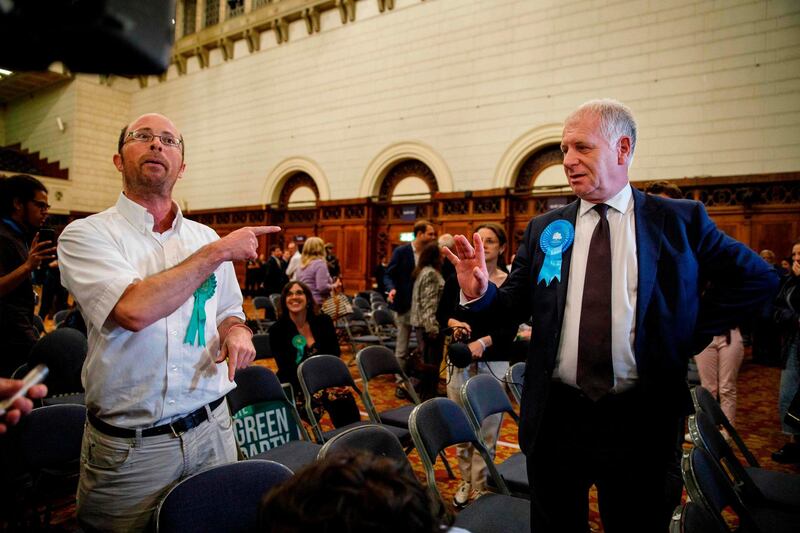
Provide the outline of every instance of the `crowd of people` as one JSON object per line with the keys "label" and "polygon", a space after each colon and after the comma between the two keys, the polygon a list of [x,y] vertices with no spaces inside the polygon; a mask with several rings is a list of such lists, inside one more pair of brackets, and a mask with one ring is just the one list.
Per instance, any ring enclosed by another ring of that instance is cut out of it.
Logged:
{"label": "crowd of people", "polygon": [[[779,414],[783,422],[800,385],[800,242],[794,243],[785,265],[768,249],[759,255],[719,231],[698,202],[685,200],[672,184],[657,184],[644,194],[629,185],[628,169],[636,146],[636,124],[630,109],[617,101],[587,102],[566,118],[561,147],[567,179],[579,200],[533,219],[514,251],[502,225],[490,222],[478,225],[473,236],[438,235],[433,221],[415,221],[412,242],[398,246],[375,267],[375,285],[394,313],[397,333],[395,355],[405,372],[420,373],[424,396],[438,395],[440,368],[445,367],[445,395],[460,403],[459,389],[472,375],[489,374],[503,382],[520,324],[532,325],[521,405],[520,446],[528,461],[533,530],[586,531],[589,486],[597,486],[603,523],[614,531],[666,531],[664,484],[675,464],[675,443],[681,441],[684,417],[691,412],[686,376],[688,358],[695,356],[702,384],[718,397],[726,416],[736,424],[736,381],[752,316],[762,317],[782,339]],[[10,397],[22,384],[9,378],[41,336],[34,324],[33,272],[52,263],[86,323],[90,345],[83,374],[87,411],[77,503],[78,522],[87,530],[141,530],[151,526],[155,507],[171,485],[195,472],[238,458],[225,395],[232,389],[235,370],[249,365],[256,355],[233,262],[244,262],[246,296],[280,294],[277,319],[268,332],[280,379],[300,393],[296,366],[316,354],[342,355],[334,320],[320,310],[323,303],[342,290],[342,270],[332,244],[314,236],[271,245],[267,254],[259,254],[259,237],[280,232],[278,226],[242,227],[220,239],[212,229],[184,217],[171,192],[185,169],[183,136],[166,116],[147,113],[122,128],[113,161],[122,178],[122,190],[114,207],[67,225],[56,243],[39,233],[48,213],[47,189],[33,177],[21,175],[3,179],[0,230],[0,331],[7,345],[0,363],[0,397]],[[320,479],[352,480],[401,475],[382,462],[358,457],[320,463],[265,500],[263,515],[293,522],[309,510],[300,496],[329,488]],[[461,509],[487,490],[486,464],[470,445],[457,448],[460,482],[452,504]],[[18,421],[47,390],[38,385],[0,414],[0,434]],[[435,503],[419,496],[414,514],[424,530],[437,531],[450,524]],[[772,457],[783,463],[800,463],[800,429],[784,423],[790,441]],[[493,456],[500,429],[500,414],[485,419],[479,433]],[[374,484],[344,488],[330,516],[338,520],[341,506],[355,505],[349,490],[383,490],[380,478]],[[455,365],[448,352],[457,343],[471,354],[467,364]],[[388,501],[385,515],[366,517],[375,524],[403,511]],[[504,259],[514,252],[513,268]],[[398,384],[397,396],[409,394]]]}

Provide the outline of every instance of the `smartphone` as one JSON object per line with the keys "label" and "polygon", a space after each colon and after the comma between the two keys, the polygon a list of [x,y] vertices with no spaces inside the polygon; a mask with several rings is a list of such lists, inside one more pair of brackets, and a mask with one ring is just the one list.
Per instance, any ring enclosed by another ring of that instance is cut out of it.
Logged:
{"label": "smartphone", "polygon": [[39,238],[39,242],[50,241],[55,246],[55,230],[52,228],[41,228],[38,232]]}
{"label": "smartphone", "polygon": [[27,373],[27,374],[23,379],[23,385],[17,392],[10,397],[0,402],[0,417],[4,416],[9,408],[11,407],[16,400],[26,395],[29,389],[33,386],[42,382],[48,374],[49,370],[47,366],[43,364],[39,364]]}

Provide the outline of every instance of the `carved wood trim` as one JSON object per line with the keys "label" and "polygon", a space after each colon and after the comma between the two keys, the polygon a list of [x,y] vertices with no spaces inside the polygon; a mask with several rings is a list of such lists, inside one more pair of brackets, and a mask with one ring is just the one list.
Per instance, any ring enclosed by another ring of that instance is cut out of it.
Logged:
{"label": "carved wood trim", "polygon": [[404,179],[410,177],[416,177],[422,179],[428,187],[431,195],[438,192],[438,185],[434,174],[428,165],[416,159],[408,159],[395,164],[386,175],[381,184],[379,195],[379,201],[389,201],[397,185]]}
{"label": "carved wood trim", "polygon": [[[357,250],[361,257],[348,265],[359,265],[357,270],[348,270],[347,288],[350,293],[356,287],[367,287],[375,263],[381,255],[390,256],[398,232],[410,230],[411,222],[402,218],[403,207],[410,205],[353,198],[318,202],[318,207],[305,209],[267,208],[252,206],[203,210],[184,213],[186,217],[211,226],[222,235],[242,225],[273,224],[284,226],[282,234],[268,236],[262,244],[267,247],[273,242],[285,243],[289,237],[298,234],[310,235],[335,232],[355,227],[365,227],[358,247],[351,238],[348,250]],[[770,248],[780,254],[800,233],[800,172],[763,175],[720,177],[708,179],[688,178],[672,181],[682,188],[686,197],[703,201],[714,221],[729,234],[755,249]],[[483,221],[496,221],[506,227],[511,243],[509,255],[515,251],[530,219],[549,210],[555,204],[562,205],[575,199],[570,193],[532,193],[530,189],[522,191],[510,189],[434,193],[431,200],[413,204],[415,217],[430,219],[438,229],[470,230]],[[292,176],[284,188],[286,201],[296,186],[310,185],[310,177],[303,172],[304,176]],[[72,211],[68,216],[60,215],[52,220],[54,226],[60,227],[67,222],[90,214]],[[641,181],[632,184],[643,191],[650,182]],[[342,240],[336,246],[344,253]]]}
{"label": "carved wood trim", "polygon": [[540,149],[528,156],[519,168],[514,186],[515,191],[523,191],[530,190],[535,184],[536,177],[546,168],[550,166],[563,164],[563,155],[558,145],[550,145]]}
{"label": "carved wood trim", "polygon": [[314,180],[308,173],[300,171],[292,175],[283,185],[279,198],[279,208],[288,208],[288,204],[292,193],[299,188],[304,187],[310,188],[313,192],[317,200],[319,200],[319,191],[316,183]]}

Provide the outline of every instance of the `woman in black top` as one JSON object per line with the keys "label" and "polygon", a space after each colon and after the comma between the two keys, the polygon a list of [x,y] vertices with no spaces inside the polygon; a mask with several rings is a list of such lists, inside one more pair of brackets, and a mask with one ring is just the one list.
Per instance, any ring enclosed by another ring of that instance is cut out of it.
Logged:
{"label": "woman in black top", "polygon": [[[519,325],[503,316],[498,316],[496,321],[475,321],[472,316],[459,305],[459,286],[455,274],[446,281],[436,317],[442,326],[452,328],[452,338],[454,342],[462,342],[467,345],[474,361],[465,368],[457,368],[449,362],[448,371],[447,396],[460,404],[460,388],[470,377],[480,374],[490,374],[502,381],[509,366],[508,359],[511,354],[511,344]],[[462,508],[485,491],[488,471],[479,453],[469,444],[457,445],[456,455],[462,478],[453,500],[454,507]],[[503,256],[507,242],[506,234],[502,226],[494,223],[483,223],[476,230],[483,240],[486,265],[492,282],[500,287],[508,276],[504,263]],[[490,454],[494,456],[502,415],[496,414],[486,418],[481,425],[481,435]],[[497,360],[496,354],[502,354],[501,360]]]}
{"label": "woman in black top", "polygon": [[340,350],[334,325],[330,317],[320,312],[307,285],[297,280],[287,284],[282,290],[280,304],[280,315],[277,322],[270,327],[269,332],[270,345],[278,366],[277,376],[282,383],[291,383],[296,394],[300,392],[297,376],[297,368],[300,362],[314,355],[325,354],[340,356]]}

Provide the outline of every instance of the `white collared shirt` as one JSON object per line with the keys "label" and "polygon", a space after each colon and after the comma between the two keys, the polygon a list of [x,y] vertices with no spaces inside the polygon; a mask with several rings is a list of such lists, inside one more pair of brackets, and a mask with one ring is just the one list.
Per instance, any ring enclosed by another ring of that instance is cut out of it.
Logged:
{"label": "white collared shirt", "polygon": [[220,348],[217,326],[228,317],[235,316],[244,319],[241,293],[231,262],[224,262],[215,270],[217,285],[213,295],[206,303],[205,346],[183,343],[194,305],[192,296],[174,312],[138,332],[126,330],[107,318],[129,284],[176,266],[201,247],[220,238],[211,228],[183,218],[179,207],[175,203],[176,216],[171,229],[163,233],[153,232],[154,218],[145,208],[121,194],[114,207],[68,225],[59,238],[58,256],[63,284],[74,297],[87,324],[89,351],[82,372],[87,409],[107,423],[122,427],[147,427],[169,422],[221,397],[235,387],[228,379],[226,363],[214,363]]}
{"label": "white collared shirt", "polygon": [[290,280],[296,280],[296,272],[300,265],[302,256],[300,252],[296,251],[290,259],[287,266],[286,273]]}
{"label": "white collared shirt", "polygon": [[[610,207],[607,212],[610,231],[612,266],[612,300],[611,304],[612,322],[612,355],[615,380],[614,391],[619,392],[632,386],[638,378],[633,346],[635,334],[635,316],[638,282],[638,271],[634,208],[634,203],[630,184],[626,185],[620,192],[606,202]],[[557,361],[554,377],[567,384],[576,386],[578,346],[583,290],[587,266],[591,267],[592,258],[588,256],[591,236],[601,216],[592,208],[596,205],[581,199],[575,226],[575,234],[569,272],[569,279]]]}

